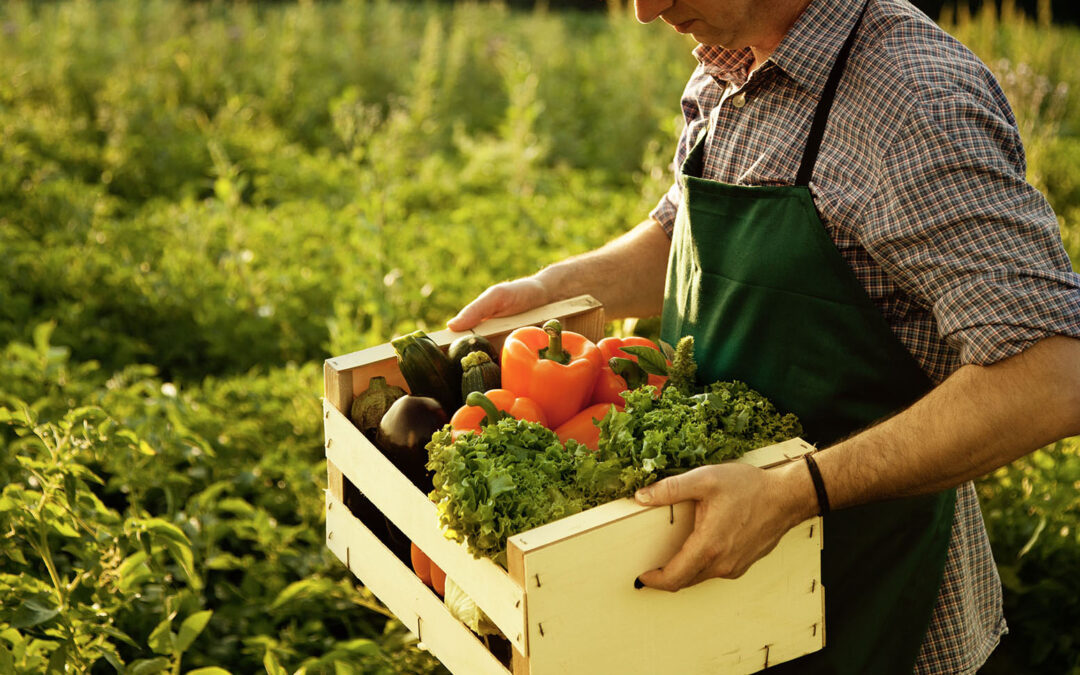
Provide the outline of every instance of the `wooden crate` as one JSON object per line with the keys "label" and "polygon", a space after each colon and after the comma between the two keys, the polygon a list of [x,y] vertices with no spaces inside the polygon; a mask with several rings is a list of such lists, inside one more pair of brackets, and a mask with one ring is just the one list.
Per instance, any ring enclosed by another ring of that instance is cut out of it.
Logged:
{"label": "wooden crate", "polygon": [[[463,546],[446,539],[439,530],[436,506],[387,460],[346,418],[353,398],[377,374],[406,389],[389,344],[326,360],[324,418],[329,487],[326,496],[326,545],[452,672],[458,675],[563,675],[625,672],[698,673],[751,673],[824,647],[824,590],[820,582],[821,520],[814,517],[787,533],[773,551],[737,580],[711,580],[674,593],[632,587],[638,574],[661,565],[677,551],[693,527],[693,505],[688,502],[669,507],[643,507],[628,499],[618,500],[510,538],[507,570],[486,559],[474,559]],[[436,563],[484,610],[512,644],[513,658],[508,670],[385,545],[343,505],[345,480],[353,484]],[[512,329],[559,318],[565,328],[596,340],[603,337],[604,315],[599,303],[587,295],[511,317],[489,320],[472,331],[488,338],[497,348]],[[797,459],[814,448],[798,439],[750,452],[741,461],[767,468]],[[440,331],[429,335],[444,348],[462,333]]]}

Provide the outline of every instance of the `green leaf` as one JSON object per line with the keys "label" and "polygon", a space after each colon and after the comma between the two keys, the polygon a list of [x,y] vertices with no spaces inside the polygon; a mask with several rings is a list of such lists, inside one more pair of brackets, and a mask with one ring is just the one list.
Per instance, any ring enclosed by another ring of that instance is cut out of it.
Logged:
{"label": "green leaf", "polygon": [[153,630],[148,639],[148,644],[153,651],[160,654],[171,654],[175,651],[176,641],[176,636],[171,631],[171,618],[167,618],[158,624],[158,626]]}
{"label": "green leaf", "polygon": [[281,666],[272,652],[267,651],[264,657],[263,663],[268,675],[289,675],[285,668]]}
{"label": "green leaf", "polygon": [[675,350],[672,345],[660,339],[659,344],[663,353],[663,354],[667,361],[673,361],[675,354]]}
{"label": "green leaf", "polygon": [[55,649],[50,656],[46,670],[47,673],[65,673],[67,670],[66,666],[68,654],[69,642],[66,641]]}
{"label": "green leaf", "polygon": [[104,633],[121,641],[133,647],[137,648],[141,647],[132,638],[122,631],[112,626],[104,625],[97,628]]}
{"label": "green leaf", "polygon": [[151,534],[156,538],[163,539],[181,544],[186,547],[190,548],[190,541],[181,529],[175,525],[159,518],[151,518],[149,519],[133,519],[129,522],[139,530],[147,532]]}
{"label": "green leaf", "polygon": [[73,511],[77,508],[77,480],[75,476],[69,473],[64,475],[64,491],[67,503]]}
{"label": "green leaf", "polygon": [[149,556],[145,551],[140,550],[123,560],[117,569],[117,572],[121,579],[123,584],[124,578],[144,564]]}
{"label": "green leaf", "polygon": [[117,673],[123,673],[125,670],[123,662],[119,655],[111,645],[107,644],[98,647],[104,659],[115,669]]}
{"label": "green leaf", "polygon": [[621,350],[632,355],[637,357],[638,363],[646,373],[653,375],[664,376],[668,376],[668,366],[663,354],[657,350],[650,347],[640,346],[627,346],[621,347]]}
{"label": "green leaf", "polygon": [[29,563],[19,548],[9,547],[4,553],[12,560],[22,565],[26,565]]}
{"label": "green leaf", "polygon": [[[10,650],[2,643],[0,643],[0,672],[9,673],[15,673],[15,667],[14,656]],[[270,673],[270,675],[276,675],[276,673]],[[285,673],[282,668],[282,673]]]}
{"label": "green leaf", "polygon": [[190,547],[173,541],[168,541],[165,545],[171,556],[181,569],[188,582],[194,589],[198,590],[203,587],[202,579],[197,573],[194,564],[194,558]]}
{"label": "green leaf", "polygon": [[177,649],[181,652],[186,651],[197,637],[203,630],[213,614],[213,610],[204,610],[191,615],[184,620],[179,630],[177,641]]}
{"label": "green leaf", "polygon": [[56,321],[50,321],[37,324],[33,331],[33,344],[39,355],[46,355],[49,350],[51,336],[56,326]]}
{"label": "green leaf", "polygon": [[316,577],[295,581],[281,591],[270,606],[271,611],[293,600],[322,595],[333,588],[333,583],[329,580]]}
{"label": "green leaf", "polygon": [[356,675],[358,672],[352,664],[345,661],[337,660],[339,661],[334,661],[334,671],[335,675]]}
{"label": "green leaf", "polygon": [[11,625],[16,628],[26,628],[38,625],[54,618],[59,612],[58,608],[43,604],[33,599],[28,599],[21,604],[11,621]]}
{"label": "green leaf", "polygon": [[229,671],[219,667],[214,666],[210,667],[204,667],[193,670],[187,672],[187,675],[232,675]]}
{"label": "green leaf", "polygon": [[127,671],[128,675],[155,675],[164,671],[170,667],[170,660],[163,657],[157,657],[150,659],[141,659],[134,662],[128,667]]}

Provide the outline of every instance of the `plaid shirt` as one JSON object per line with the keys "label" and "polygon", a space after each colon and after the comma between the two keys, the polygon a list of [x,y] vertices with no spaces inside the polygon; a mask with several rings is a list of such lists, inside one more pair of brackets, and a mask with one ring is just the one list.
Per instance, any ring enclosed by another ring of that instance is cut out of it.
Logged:
{"label": "plaid shirt", "polygon": [[[1015,121],[1004,94],[984,64],[905,0],[871,0],[838,90],[810,187],[826,230],[895,333],[935,383],[963,364],[988,364],[1017,353],[1044,337],[1058,333],[1080,338],[1080,281],[1063,249],[1056,218],[1043,196],[1025,182],[1026,162]],[[768,60],[750,74],[751,53],[700,45],[694,52],[700,62],[683,93],[682,105],[686,123],[674,159],[678,168],[702,129],[707,129],[703,178],[739,185],[791,185],[795,179],[815,108],[836,55],[853,25],[863,0],[813,0]],[[918,673],[972,673],[984,662],[1006,629],[1001,606],[1001,588],[972,482],[960,486],[943,583],[915,668]],[[671,235],[681,189],[677,180],[651,215]]]}

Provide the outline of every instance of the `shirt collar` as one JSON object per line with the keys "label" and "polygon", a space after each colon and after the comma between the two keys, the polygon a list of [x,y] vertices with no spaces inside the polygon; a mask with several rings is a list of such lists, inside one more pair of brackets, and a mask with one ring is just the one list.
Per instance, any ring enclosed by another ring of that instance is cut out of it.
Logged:
{"label": "shirt collar", "polygon": [[[841,47],[852,29],[865,0],[812,0],[782,40],[767,61],[775,65],[808,91],[815,92],[822,89]],[[748,78],[752,55],[749,49],[729,50],[717,46],[699,45],[693,52],[707,73],[719,79],[741,86]]]}

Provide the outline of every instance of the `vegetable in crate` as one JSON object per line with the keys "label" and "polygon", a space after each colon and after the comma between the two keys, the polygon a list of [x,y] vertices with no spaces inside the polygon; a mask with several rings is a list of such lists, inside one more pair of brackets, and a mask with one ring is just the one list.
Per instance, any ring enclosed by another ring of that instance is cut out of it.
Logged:
{"label": "vegetable in crate", "polygon": [[398,357],[399,369],[413,396],[424,396],[436,399],[442,406],[448,416],[461,405],[461,374],[459,369],[428,335],[418,330],[411,334],[390,341]]}
{"label": "vegetable in crate", "polygon": [[[430,459],[427,467],[434,472],[434,490],[430,496],[438,505],[441,523],[447,530],[447,536],[466,544],[474,557],[487,556],[505,564],[503,553],[508,536],[577,512],[591,505],[577,486],[575,453],[592,455],[591,451],[575,443],[564,446],[552,430],[533,422],[504,418],[486,427],[483,434],[464,434],[454,441],[449,427],[435,433],[428,447]],[[616,490],[608,489],[603,494],[612,496]],[[619,480],[616,472],[611,481]]]}
{"label": "vegetable in crate", "polygon": [[410,553],[411,565],[418,578],[426,585],[430,587],[441,596],[444,594],[444,586],[446,578],[445,572],[436,564],[414,543],[410,541]]}
{"label": "vegetable in crate", "polygon": [[672,376],[692,392],[668,385],[658,397],[656,388],[648,385],[625,394],[626,410],[609,412],[600,422],[599,450],[594,452],[572,439],[563,444],[555,433],[537,424],[505,418],[487,426],[482,434],[463,434],[455,440],[449,428],[436,432],[428,446],[428,468],[435,472],[433,498],[439,505],[440,521],[449,536],[467,545],[473,556],[487,556],[505,565],[505,542],[510,536],[621,497],[630,497],[637,488],[702,465],[740,457],[744,452],[799,436],[802,430],[794,415],[781,415],[767,399],[740,382],[714,383],[696,395],[690,384],[693,380],[692,343],[682,341],[682,359],[673,359]]}
{"label": "vegetable in crate", "polygon": [[536,401],[544,411],[550,426],[557,427],[584,408],[590,399],[602,364],[600,353],[596,345],[580,334],[562,330],[560,322],[553,319],[545,323],[543,329],[531,326],[516,329],[505,340],[502,353],[502,385],[516,394]]}
{"label": "vegetable in crate", "polygon": [[453,341],[448,347],[447,354],[452,362],[459,365],[459,368],[463,373],[465,368],[461,367],[461,363],[465,357],[474,352],[483,352],[487,354],[493,362],[498,363],[499,353],[488,339],[482,336],[473,334],[460,337]]}
{"label": "vegetable in crate", "polygon": [[350,412],[350,419],[364,434],[373,439],[380,421],[395,400],[407,394],[401,387],[389,385],[384,376],[377,376],[371,378],[367,389],[355,398],[352,404]]}
{"label": "vegetable in crate", "polygon": [[435,431],[443,427],[449,419],[439,403],[434,398],[409,395],[397,399],[380,421],[376,437],[376,445],[406,477],[410,479],[416,487],[426,494],[431,491],[431,475],[426,471],[427,455],[425,447]]}
{"label": "vegetable in crate", "polygon": [[462,434],[468,432],[480,433],[482,427],[508,416],[517,419],[522,419],[546,425],[546,418],[543,412],[535,402],[525,397],[518,397],[508,390],[502,389],[493,389],[484,393],[474,392],[470,394],[465,405],[457,411],[451,419],[452,438],[456,440]]}
{"label": "vegetable in crate", "polygon": [[556,434],[564,444],[571,439],[587,447],[591,450],[598,450],[600,431],[597,421],[604,419],[613,409],[622,411],[624,402],[621,397],[618,404],[608,402],[595,404],[580,412],[555,430]]}
{"label": "vegetable in crate", "polygon": [[613,370],[611,358],[628,359],[636,363],[642,358],[630,351],[624,351],[625,347],[640,347],[655,350],[656,356],[660,363],[664,363],[664,358],[656,344],[644,337],[631,336],[626,338],[604,338],[597,343],[603,362],[591,400],[593,404],[607,403],[622,404],[621,392],[646,384],[650,384],[659,389],[667,379],[666,375],[651,374],[641,370],[646,381],[632,383]]}
{"label": "vegetable in crate", "polygon": [[501,385],[501,369],[486,352],[479,351],[468,354],[460,363],[463,369],[461,391],[463,400],[467,400],[470,393],[475,392],[483,393],[494,389],[498,389]]}
{"label": "vegetable in crate", "polygon": [[467,626],[475,633],[482,636],[487,635],[501,635],[500,631],[491,620],[470,597],[466,595],[452,579],[446,579],[444,603],[450,611],[452,615]]}

